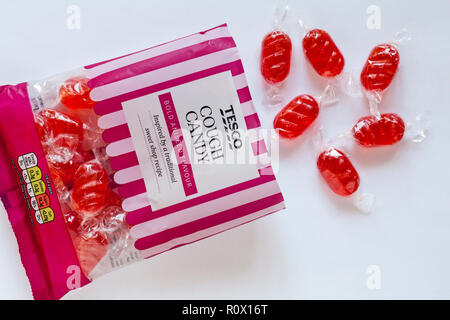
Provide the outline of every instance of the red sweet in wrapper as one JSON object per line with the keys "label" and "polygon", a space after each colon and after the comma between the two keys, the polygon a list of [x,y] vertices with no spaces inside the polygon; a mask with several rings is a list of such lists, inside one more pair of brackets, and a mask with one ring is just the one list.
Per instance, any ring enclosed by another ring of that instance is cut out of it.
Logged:
{"label": "red sweet in wrapper", "polygon": [[81,150],[81,142],[83,138],[83,125],[80,120],[65,113],[50,109],[45,109],[35,116],[35,123],[45,151],[52,177],[56,185],[60,188],[64,186],[71,188],[73,183],[73,177],[79,165],[94,158],[92,152]]}
{"label": "red sweet in wrapper", "polygon": [[285,33],[281,31],[274,31],[265,36],[262,43],[261,60],[261,72],[265,80],[270,84],[275,84],[280,83],[286,79],[290,72],[291,61],[292,43],[290,37]]}
{"label": "red sweet in wrapper", "polygon": [[83,237],[77,237],[74,241],[74,246],[76,250],[82,269],[85,274],[90,274],[91,272],[102,258],[104,257],[108,250],[107,243],[106,239],[101,235],[99,235],[95,238],[84,239]]}
{"label": "red sweet in wrapper", "polygon": [[64,213],[65,221],[68,228],[68,230],[72,238],[75,239],[78,235],[79,237],[81,222],[82,224],[82,217],[75,211],[69,211]]}
{"label": "red sweet in wrapper", "polygon": [[395,46],[390,44],[380,44],[373,48],[364,66],[360,77],[361,83],[366,90],[370,92],[382,92],[390,85],[397,71],[400,60],[399,52]]}
{"label": "red sweet in wrapper", "polygon": [[86,78],[77,77],[68,80],[61,86],[60,91],[60,97],[61,103],[65,105],[68,109],[86,109],[93,108],[95,102],[91,100],[90,95],[91,89],[88,85],[88,79]]}
{"label": "red sweet in wrapper", "polygon": [[108,178],[107,173],[101,164],[94,160],[86,162],[79,166],[75,173],[74,177],[72,197],[72,204],[75,209],[83,215],[89,215],[96,214],[105,205],[108,188]]}
{"label": "red sweet in wrapper", "polygon": [[46,141],[51,138],[57,139],[59,135],[73,135],[81,142],[83,135],[83,125],[81,121],[72,116],[62,112],[51,109],[43,109],[39,114],[35,116],[35,121],[42,141]]}
{"label": "red sweet in wrapper", "polygon": [[110,189],[108,190],[107,199],[107,205],[112,206],[122,207],[122,204],[123,200],[118,193]]}
{"label": "red sweet in wrapper", "polygon": [[316,100],[311,95],[300,95],[292,100],[289,104],[278,113],[274,120],[274,127],[280,136],[286,138],[295,138],[301,135],[316,119],[319,113],[319,106]]}
{"label": "red sweet in wrapper", "polygon": [[61,162],[56,159],[48,156],[47,159],[48,160],[52,176],[53,179],[62,181],[66,187],[71,188],[73,187],[73,184],[75,173],[79,166],[85,162],[89,161],[94,159],[92,152],[82,151],[80,150],[75,152],[70,160]]}
{"label": "red sweet in wrapper", "polygon": [[318,29],[313,29],[306,33],[303,39],[303,48],[305,55],[315,70],[320,76],[327,77],[335,77],[341,73],[344,68],[345,60],[342,54],[331,37],[326,31]]}
{"label": "red sweet in wrapper", "polygon": [[330,147],[319,155],[317,162],[317,166],[322,176],[334,193],[335,193],[341,196],[349,196],[356,192],[359,188],[360,180],[358,173],[349,159],[343,152],[333,147]]}
{"label": "red sweet in wrapper", "polygon": [[45,117],[39,114],[38,114],[34,116],[34,119],[37,131],[40,138],[42,142],[46,142],[49,136],[49,132],[48,131],[49,129],[45,121]]}
{"label": "red sweet in wrapper", "polygon": [[373,147],[387,145],[392,145],[398,142],[403,138],[405,131],[405,122],[396,114],[382,114],[379,116],[367,116],[360,119],[353,128],[353,135],[358,144],[364,147]]}

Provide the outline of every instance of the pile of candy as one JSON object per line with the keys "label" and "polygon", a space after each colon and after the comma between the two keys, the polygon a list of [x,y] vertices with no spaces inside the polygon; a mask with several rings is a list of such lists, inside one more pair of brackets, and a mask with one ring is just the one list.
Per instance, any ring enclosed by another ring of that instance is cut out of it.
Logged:
{"label": "pile of candy", "polygon": [[65,81],[58,90],[58,102],[51,108],[45,108],[35,113],[35,122],[58,197],[60,201],[65,220],[83,271],[88,278],[100,260],[109,254],[119,254],[127,242],[129,233],[125,220],[125,213],[122,208],[122,199],[114,190],[114,185],[110,177],[112,173],[104,148],[101,137],[101,131],[91,119],[97,119],[93,109],[95,103],[89,97],[90,89],[87,84],[87,79],[79,76]]}
{"label": "pile of candy", "polygon": [[[398,50],[395,43],[379,44],[372,50],[361,72],[360,81],[369,100],[370,110],[370,115],[363,117],[353,126],[352,135],[358,145],[367,148],[397,144],[404,137],[406,125],[399,115],[391,113],[381,114],[378,110],[384,92],[389,86],[396,75],[400,59]],[[324,92],[330,90],[330,84],[342,80],[345,60],[343,55],[329,33],[320,29],[314,29],[306,31],[302,42],[304,55],[317,74],[327,80],[329,84]],[[357,171],[345,153],[334,146],[323,147],[317,159],[317,166],[320,173],[333,192],[340,196],[348,197],[356,193],[360,185],[360,178]],[[316,98],[310,95],[303,94],[296,97],[285,106],[276,116],[273,123],[275,129],[281,138],[294,139],[303,134],[318,118],[320,107],[323,103],[322,97]],[[278,83],[287,79],[290,71],[291,50],[292,46],[290,38],[285,32],[275,29],[263,39],[261,53],[261,72],[264,79],[268,84]]]}

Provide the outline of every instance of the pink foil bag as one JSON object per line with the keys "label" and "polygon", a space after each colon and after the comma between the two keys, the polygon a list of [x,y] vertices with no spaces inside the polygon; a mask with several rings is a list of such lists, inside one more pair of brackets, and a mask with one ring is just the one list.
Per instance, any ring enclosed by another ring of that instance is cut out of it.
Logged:
{"label": "pink foil bag", "polygon": [[[236,44],[224,25],[125,56],[91,65],[41,81],[0,87],[0,197],[4,205],[18,241],[22,261],[36,299],[59,299],[69,291],[87,284],[99,276],[117,268],[208,237],[280,210],[284,208],[284,201],[271,166],[259,119],[254,107]],[[110,187],[122,197],[122,211],[127,213],[125,239],[117,245],[117,238],[125,233],[101,229],[108,237],[108,251],[87,273],[66,223],[68,207],[63,199],[70,196],[70,191],[63,197],[53,180],[33,118],[43,109],[64,109],[58,97],[59,88],[66,79],[80,76],[89,79],[90,97],[95,103],[93,114],[87,118],[101,138],[95,142],[94,151],[95,157],[106,163],[111,180]],[[230,157],[246,160],[230,162]],[[42,197],[46,198],[46,203],[38,202]]]}

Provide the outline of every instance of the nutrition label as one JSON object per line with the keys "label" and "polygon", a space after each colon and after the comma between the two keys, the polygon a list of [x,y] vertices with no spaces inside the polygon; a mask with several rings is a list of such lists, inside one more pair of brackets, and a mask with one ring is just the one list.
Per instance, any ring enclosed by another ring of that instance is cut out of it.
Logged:
{"label": "nutrition label", "polygon": [[34,216],[37,223],[44,224],[54,220],[54,213],[50,205],[50,199],[47,193],[46,183],[43,180],[42,172],[38,164],[37,156],[33,153],[29,153],[18,157],[18,164],[22,172],[23,180],[26,186],[27,193],[31,207],[35,212]]}

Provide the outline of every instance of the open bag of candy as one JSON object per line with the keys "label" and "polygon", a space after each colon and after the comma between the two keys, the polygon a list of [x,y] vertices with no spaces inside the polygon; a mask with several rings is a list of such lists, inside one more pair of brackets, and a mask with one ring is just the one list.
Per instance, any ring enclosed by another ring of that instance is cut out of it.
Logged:
{"label": "open bag of candy", "polygon": [[214,235],[283,209],[284,201],[271,166],[260,122],[251,98],[242,63],[235,43],[226,24],[141,51],[81,68],[42,80],[0,87],[0,195],[17,239],[22,261],[36,299],[57,299],[108,272],[123,266]]}

